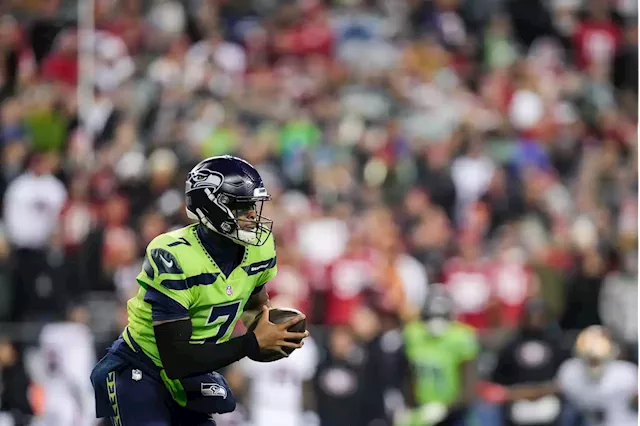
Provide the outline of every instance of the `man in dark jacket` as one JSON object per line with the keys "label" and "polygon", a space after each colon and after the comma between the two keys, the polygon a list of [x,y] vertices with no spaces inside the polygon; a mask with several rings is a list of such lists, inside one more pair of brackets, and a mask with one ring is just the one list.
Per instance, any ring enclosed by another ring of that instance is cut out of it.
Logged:
{"label": "man in dark jacket", "polygon": [[30,383],[20,352],[12,342],[0,337],[0,414],[4,413],[8,413],[16,426],[25,426],[30,424],[33,412],[28,399],[28,390]]}
{"label": "man in dark jacket", "polygon": [[535,299],[527,303],[521,326],[515,335],[504,347],[499,354],[497,365],[493,375],[493,382],[505,387],[507,398],[503,413],[506,425],[513,426],[527,425],[544,426],[555,426],[559,420],[562,408],[561,400],[556,394],[552,383],[559,367],[568,354],[561,344],[559,333],[550,326],[546,307],[541,300]]}

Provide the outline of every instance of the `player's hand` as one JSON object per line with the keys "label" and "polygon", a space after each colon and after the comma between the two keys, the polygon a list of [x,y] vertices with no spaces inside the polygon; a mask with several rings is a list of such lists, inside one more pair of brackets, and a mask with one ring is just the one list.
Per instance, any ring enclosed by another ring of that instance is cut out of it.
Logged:
{"label": "player's hand", "polygon": [[287,329],[306,318],[304,315],[299,315],[281,324],[275,324],[269,321],[269,309],[263,305],[262,310],[262,315],[254,331],[256,338],[261,350],[270,350],[277,351],[285,356],[289,356],[282,350],[282,347],[288,347],[294,349],[301,348],[304,342],[297,343],[286,340],[301,340],[309,336],[308,331],[302,332],[291,332]]}
{"label": "player's hand", "polygon": [[423,405],[419,410],[420,417],[424,423],[431,425],[439,423],[446,418],[448,413],[448,409],[446,405],[442,403],[438,402],[434,402]]}

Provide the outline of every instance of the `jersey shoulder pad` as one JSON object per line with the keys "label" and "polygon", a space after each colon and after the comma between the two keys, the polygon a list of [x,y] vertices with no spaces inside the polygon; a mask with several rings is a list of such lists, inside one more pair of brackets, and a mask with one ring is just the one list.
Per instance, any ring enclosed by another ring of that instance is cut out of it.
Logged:
{"label": "jersey shoulder pad", "polygon": [[406,324],[404,328],[403,333],[405,339],[414,340],[412,339],[420,338],[426,334],[426,331],[424,323],[418,320],[416,320]]}
{"label": "jersey shoulder pad", "polygon": [[557,375],[557,380],[559,384],[562,389],[567,389],[575,380],[580,374],[581,366],[582,362],[577,358],[570,358],[562,363],[559,368]]}
{"label": "jersey shoulder pad", "polygon": [[183,251],[191,247],[191,243],[186,238],[184,244],[180,243],[181,241],[174,231],[169,233],[162,234],[153,239],[147,247],[145,262],[143,267],[145,271],[150,278],[155,278],[148,273],[151,273],[154,265],[158,275],[168,274],[177,275],[185,274],[184,267],[181,261],[181,257],[184,258]]}

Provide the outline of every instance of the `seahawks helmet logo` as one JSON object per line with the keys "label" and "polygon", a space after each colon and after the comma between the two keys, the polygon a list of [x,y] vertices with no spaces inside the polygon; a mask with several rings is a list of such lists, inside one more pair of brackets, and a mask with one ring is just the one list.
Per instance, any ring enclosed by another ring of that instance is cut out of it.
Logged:
{"label": "seahawks helmet logo", "polygon": [[208,169],[200,169],[189,174],[186,184],[186,190],[187,192],[195,189],[208,188],[212,189],[215,192],[222,184],[224,180],[223,176],[219,173]]}

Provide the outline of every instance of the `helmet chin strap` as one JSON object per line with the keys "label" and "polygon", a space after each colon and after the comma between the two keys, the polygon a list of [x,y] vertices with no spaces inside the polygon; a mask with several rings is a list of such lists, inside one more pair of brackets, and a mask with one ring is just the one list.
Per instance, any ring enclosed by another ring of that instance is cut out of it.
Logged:
{"label": "helmet chin strap", "polygon": [[187,208],[187,215],[190,219],[197,220],[201,223],[208,229],[218,234],[228,238],[241,245],[245,246],[250,244],[254,242],[257,238],[257,233],[254,231],[248,231],[237,229],[237,237],[227,233],[222,232],[217,229],[213,225],[204,214],[200,209],[196,209],[196,214],[195,214]]}
{"label": "helmet chin strap", "polygon": [[255,231],[249,231],[243,230],[237,229],[238,239],[248,244],[252,244],[256,242],[257,238],[257,232]]}

